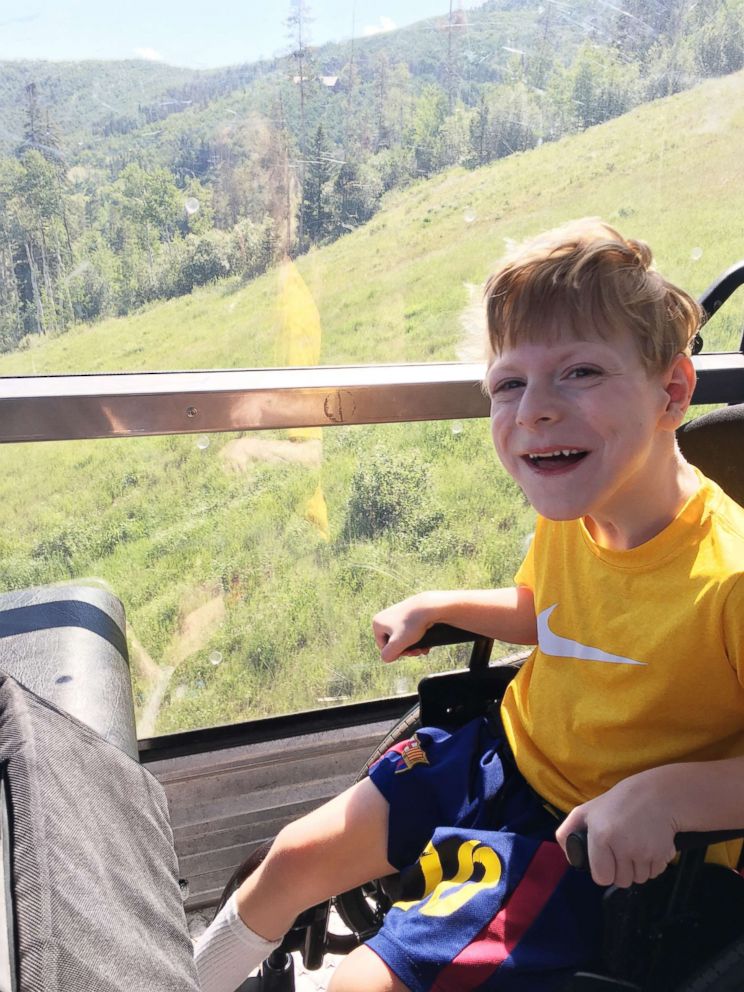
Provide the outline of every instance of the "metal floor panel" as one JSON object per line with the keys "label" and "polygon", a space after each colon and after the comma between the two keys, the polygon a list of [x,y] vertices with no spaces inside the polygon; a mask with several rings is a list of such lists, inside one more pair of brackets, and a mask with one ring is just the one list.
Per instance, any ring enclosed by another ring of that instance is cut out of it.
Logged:
{"label": "metal floor panel", "polygon": [[392,725],[390,720],[367,725],[305,735],[282,741],[272,741],[149,762],[147,767],[164,786],[168,799],[180,874],[188,884],[187,911],[215,904],[227,879],[256,846],[273,838],[283,825],[321,804],[352,784],[367,758]]}

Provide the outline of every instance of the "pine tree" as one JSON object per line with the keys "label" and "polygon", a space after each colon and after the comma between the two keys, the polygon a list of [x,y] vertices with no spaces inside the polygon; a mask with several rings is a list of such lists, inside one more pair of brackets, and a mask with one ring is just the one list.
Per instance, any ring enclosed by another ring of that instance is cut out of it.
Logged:
{"label": "pine tree", "polygon": [[316,130],[310,149],[310,154],[306,164],[305,182],[303,188],[301,209],[304,217],[304,241],[300,243],[304,247],[321,242],[331,234],[332,222],[331,197],[331,185],[335,170],[322,123]]}
{"label": "pine tree", "polygon": [[273,232],[277,243],[277,249],[280,255],[291,255],[293,246],[294,236],[293,228],[295,208],[297,201],[297,183],[295,175],[290,167],[290,134],[286,119],[284,102],[280,93],[273,107],[266,160],[268,183],[268,213],[272,221]]}
{"label": "pine tree", "polygon": [[287,22],[293,47],[292,55],[297,69],[295,79],[299,95],[299,141],[300,159],[298,172],[300,185],[303,190],[298,217],[298,239],[301,245],[305,240],[304,225],[305,179],[307,151],[307,135],[306,104],[311,68],[308,45],[309,33],[309,24],[312,18],[307,0],[290,0],[290,12]]}
{"label": "pine tree", "polygon": [[28,148],[39,148],[42,144],[42,129],[41,112],[38,99],[37,84],[32,81],[25,86],[25,93],[26,113],[23,134],[23,143],[19,149],[19,153]]}
{"label": "pine tree", "polygon": [[61,149],[61,141],[59,129],[47,110],[42,109],[39,99],[37,84],[32,81],[25,86],[25,115],[23,131],[23,140],[16,150],[17,158],[30,149],[36,150],[57,167],[61,174],[66,170]]}

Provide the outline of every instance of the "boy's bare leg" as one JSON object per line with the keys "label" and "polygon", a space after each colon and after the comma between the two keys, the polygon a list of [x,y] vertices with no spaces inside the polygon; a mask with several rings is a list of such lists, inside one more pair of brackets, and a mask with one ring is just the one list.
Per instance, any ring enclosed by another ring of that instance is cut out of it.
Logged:
{"label": "boy's bare leg", "polygon": [[240,887],[237,894],[237,909],[242,921],[257,934],[269,940],[279,939],[286,933],[300,912],[339,893],[395,871],[387,859],[388,823],[388,803],[369,779],[365,779],[322,806],[286,827],[280,832],[264,862]]}
{"label": "boy's bare leg", "polygon": [[[202,992],[233,992],[256,966],[271,953],[300,912],[336,894],[393,871],[387,860],[388,805],[371,781],[365,780],[281,831],[263,863],[232,896],[195,945],[195,963]],[[366,984],[367,992],[378,992],[375,986]],[[379,992],[385,992],[391,986],[380,985]]]}
{"label": "boy's bare leg", "polygon": [[333,974],[327,992],[408,992],[408,987],[394,974],[380,957],[365,945],[357,948],[340,962]]}

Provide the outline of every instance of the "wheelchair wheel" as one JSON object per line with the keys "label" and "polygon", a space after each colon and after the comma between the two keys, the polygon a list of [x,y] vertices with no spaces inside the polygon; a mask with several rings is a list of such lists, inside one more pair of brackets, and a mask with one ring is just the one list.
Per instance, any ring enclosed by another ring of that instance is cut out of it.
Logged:
{"label": "wheelchair wheel", "polygon": [[[334,901],[335,907],[344,924],[355,934],[360,942],[368,939],[379,929],[386,913],[396,898],[396,874],[383,879],[378,879],[337,896]],[[419,707],[417,703],[412,709],[407,712],[380,743],[365,764],[357,779],[359,781],[366,777],[371,766],[392,746],[411,737],[421,725]]]}
{"label": "wheelchair wheel", "polygon": [[370,768],[389,749],[396,744],[411,737],[415,731],[421,727],[419,704],[416,704],[408,711],[381,742],[367,760],[364,767],[358,776],[357,781],[366,778]]}
{"label": "wheelchair wheel", "polygon": [[713,960],[707,964],[678,988],[675,992],[740,992],[744,986],[744,936],[730,945]]}

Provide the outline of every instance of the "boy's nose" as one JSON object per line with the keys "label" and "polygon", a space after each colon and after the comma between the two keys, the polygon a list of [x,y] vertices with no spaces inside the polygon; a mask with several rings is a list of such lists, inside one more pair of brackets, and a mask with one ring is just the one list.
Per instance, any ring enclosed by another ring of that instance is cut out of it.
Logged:
{"label": "boy's nose", "polygon": [[549,423],[557,420],[560,416],[559,402],[549,389],[542,387],[528,387],[524,391],[519,403],[516,420],[519,425],[529,428],[541,423]]}

